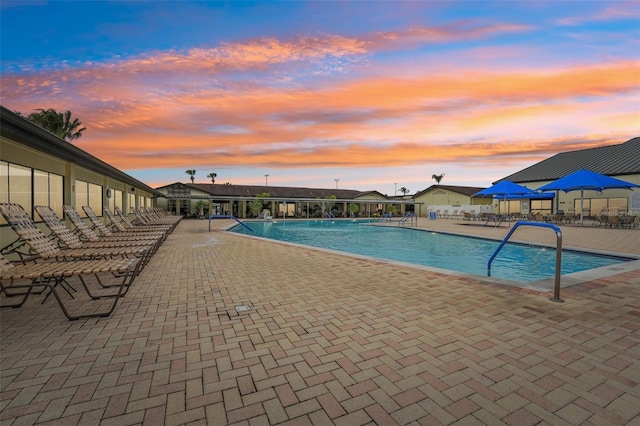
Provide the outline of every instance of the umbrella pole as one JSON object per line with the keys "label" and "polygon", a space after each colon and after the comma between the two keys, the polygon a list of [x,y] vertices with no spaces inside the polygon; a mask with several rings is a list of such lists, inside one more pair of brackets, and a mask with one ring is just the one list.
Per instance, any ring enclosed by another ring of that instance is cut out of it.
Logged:
{"label": "umbrella pole", "polygon": [[580,207],[581,213],[580,211],[581,223],[581,228],[583,225],[583,211],[584,213],[583,202],[584,198],[583,197],[584,189],[581,188],[581,200]]}

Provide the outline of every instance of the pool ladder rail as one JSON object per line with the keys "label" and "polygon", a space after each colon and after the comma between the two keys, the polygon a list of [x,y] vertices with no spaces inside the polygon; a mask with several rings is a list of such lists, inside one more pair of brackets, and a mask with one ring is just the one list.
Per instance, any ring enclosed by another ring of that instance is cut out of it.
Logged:
{"label": "pool ladder rail", "polygon": [[410,212],[405,214],[398,222],[398,226],[403,226],[408,223],[412,226],[417,226],[417,216],[414,212]]}
{"label": "pool ladder rail", "polygon": [[211,220],[214,219],[232,219],[239,223],[242,226],[251,232],[255,234],[255,231],[252,229],[245,223],[241,221],[236,217],[232,215],[224,215],[214,214],[209,216],[209,231],[211,231]]}
{"label": "pool ladder rail", "polygon": [[554,224],[537,222],[517,221],[496,249],[490,258],[487,265],[487,276],[491,277],[491,264],[500,251],[517,228],[521,226],[531,226],[549,228],[555,231],[557,239],[556,240],[556,258],[555,275],[554,296],[550,300],[557,302],[564,302],[564,300],[560,298],[561,264],[562,248],[562,233],[560,228]]}

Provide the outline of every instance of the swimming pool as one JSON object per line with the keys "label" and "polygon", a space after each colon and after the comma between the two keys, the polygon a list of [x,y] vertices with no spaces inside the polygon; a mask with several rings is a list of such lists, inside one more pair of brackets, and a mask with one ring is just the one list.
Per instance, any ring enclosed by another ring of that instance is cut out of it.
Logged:
{"label": "swimming pool", "polygon": [[[239,225],[229,229],[233,232],[379,258],[483,276],[487,276],[487,262],[500,242],[486,239],[395,227],[366,226],[369,221],[329,220],[311,220],[307,221],[287,221],[253,222],[248,224],[255,234]],[[491,273],[492,277],[520,282],[530,282],[555,277],[555,249],[521,244],[507,243],[493,262]],[[628,259],[563,250],[562,257],[562,275],[622,263]]]}

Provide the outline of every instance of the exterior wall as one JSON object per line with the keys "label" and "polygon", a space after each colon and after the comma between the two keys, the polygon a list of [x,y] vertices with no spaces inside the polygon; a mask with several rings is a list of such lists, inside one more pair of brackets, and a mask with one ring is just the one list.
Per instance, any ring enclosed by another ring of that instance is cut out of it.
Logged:
{"label": "exterior wall", "polygon": [[[166,210],[171,210],[171,212],[177,215],[181,214],[181,212],[176,210],[180,206],[188,210],[187,215],[197,214],[199,209],[196,206],[199,201],[204,201],[206,206],[205,210],[211,213],[214,208],[212,200],[206,199],[211,194],[188,187],[185,186],[180,189],[186,192],[183,198],[173,198],[169,199],[164,197],[158,197],[156,200],[156,206],[160,207]],[[166,195],[170,195],[171,189],[176,186],[167,186],[156,190]],[[176,205],[170,209],[170,205]]]}
{"label": "exterior wall", "polygon": [[[0,160],[12,164],[58,175],[63,177],[63,204],[74,206],[82,214],[81,206],[76,206],[76,196],[75,187],[76,179],[102,186],[102,206],[108,206],[106,192],[107,188],[119,189],[125,194],[130,193],[132,188],[137,197],[142,196],[151,199],[153,196],[151,192],[138,188],[133,188],[128,184],[113,178],[92,171],[78,164],[49,155],[4,137],[0,137]],[[3,247],[15,240],[15,234],[2,218],[0,220],[0,247]],[[123,212],[129,212],[128,199],[125,195]],[[5,193],[0,196],[0,200],[6,200],[9,195]],[[33,206],[23,206],[30,214]],[[47,233],[46,228],[39,224],[40,228]],[[101,211],[95,214],[102,215]],[[11,194],[11,186],[8,193]],[[37,223],[39,218],[35,217]]]}
{"label": "exterior wall", "polygon": [[[626,198],[628,209],[633,210],[640,211],[640,187],[633,190],[619,189],[610,189],[602,191],[602,194],[595,191],[585,190],[582,198],[587,199],[601,200],[609,198]],[[556,197],[553,203],[554,211],[563,210],[565,213],[573,211],[575,204],[579,205],[581,196],[581,191],[577,190],[568,192],[560,191],[556,191]],[[633,175],[623,175],[619,176],[613,175],[614,178],[640,185],[640,173]],[[524,185],[535,190],[536,189],[553,181],[540,181],[538,182],[528,182]],[[590,211],[589,214],[599,214],[601,211]],[[580,213],[577,208],[574,213]]]}
{"label": "exterior wall", "polygon": [[467,195],[446,189],[435,187],[430,190],[422,194],[414,200],[417,202],[423,204],[419,212],[415,212],[423,217],[427,217],[430,206],[451,206],[453,210],[462,206],[474,204],[475,205],[485,205],[493,203],[491,198],[473,198]]}

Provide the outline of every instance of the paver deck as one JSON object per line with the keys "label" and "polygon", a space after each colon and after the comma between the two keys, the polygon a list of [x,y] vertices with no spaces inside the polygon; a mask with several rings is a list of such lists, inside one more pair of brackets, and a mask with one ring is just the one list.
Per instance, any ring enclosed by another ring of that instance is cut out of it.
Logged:
{"label": "paver deck", "polygon": [[[110,318],[68,322],[52,299],[40,304],[41,296],[31,298],[23,308],[0,310],[0,424],[162,425],[195,424],[388,425],[399,424],[434,425],[617,425],[640,424],[640,273],[638,269],[563,289],[564,304],[551,302],[546,294],[484,283],[472,278],[292,246],[221,232],[227,221],[214,222],[215,231],[207,232],[207,221],[183,221],[156,254]],[[640,230],[567,229],[564,245],[640,254]],[[447,220],[420,226],[496,236],[506,235],[506,229],[464,227]],[[522,231],[520,239],[548,238]],[[237,306],[249,306],[250,310],[238,312]]]}

